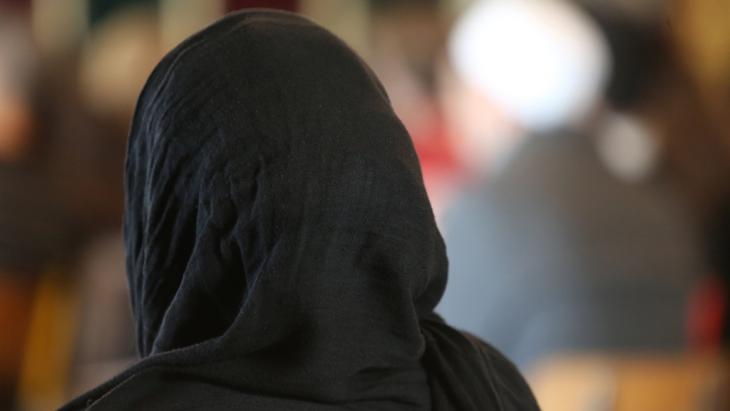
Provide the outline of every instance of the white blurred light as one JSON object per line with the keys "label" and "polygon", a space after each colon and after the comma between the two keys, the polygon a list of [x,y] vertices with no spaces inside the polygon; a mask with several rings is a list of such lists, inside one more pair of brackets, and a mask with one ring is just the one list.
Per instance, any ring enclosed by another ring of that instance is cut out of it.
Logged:
{"label": "white blurred light", "polygon": [[450,56],[455,69],[465,82],[479,90],[498,105],[523,127],[533,131],[542,132],[580,121],[591,109],[602,92],[609,66],[609,57],[607,47],[599,31],[591,21],[572,6],[557,0],[483,0],[475,4],[459,21],[452,33],[449,46]]}
{"label": "white blurred light", "polygon": [[652,134],[650,128],[636,118],[626,115],[615,113],[605,116],[597,134],[596,144],[597,152],[604,165],[615,177],[630,183],[640,182],[650,177],[658,164],[660,151],[658,140]]}

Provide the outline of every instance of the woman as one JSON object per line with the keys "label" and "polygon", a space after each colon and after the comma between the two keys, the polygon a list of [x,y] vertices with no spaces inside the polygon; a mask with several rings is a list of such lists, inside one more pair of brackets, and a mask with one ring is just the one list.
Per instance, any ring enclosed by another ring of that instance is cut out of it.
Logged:
{"label": "woman", "polygon": [[67,405],[63,410],[191,410],[325,410],[346,409],[523,410],[538,409],[529,389],[514,367],[492,348],[447,326],[432,312],[445,287],[447,264],[442,240],[437,230],[410,139],[391,108],[384,90],[370,70],[336,37],[302,17],[288,13],[257,10],[230,15],[184,42],[163,59],[148,81],[139,100],[128,145],[125,230],[129,282],[141,361],[114,379]]}

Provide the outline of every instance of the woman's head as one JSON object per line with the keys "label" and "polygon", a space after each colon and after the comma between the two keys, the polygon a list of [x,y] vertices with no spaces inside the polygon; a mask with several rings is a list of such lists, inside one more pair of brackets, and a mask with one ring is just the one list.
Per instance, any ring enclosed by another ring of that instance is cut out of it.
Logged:
{"label": "woman's head", "polygon": [[[302,17],[282,12],[252,11],[229,16],[186,41],[165,57],[152,74],[138,102],[128,147],[125,228],[129,277],[141,354],[146,355],[217,341],[217,347],[233,345],[239,357],[273,345],[298,341],[296,347],[287,348],[288,364],[333,362],[327,375],[341,379],[364,367],[409,367],[416,363],[424,345],[418,326],[419,316],[429,314],[442,294],[446,272],[445,250],[425,194],[418,162],[408,135],[392,110],[384,90],[369,69],[339,39]],[[369,352],[354,359],[352,352]]]}

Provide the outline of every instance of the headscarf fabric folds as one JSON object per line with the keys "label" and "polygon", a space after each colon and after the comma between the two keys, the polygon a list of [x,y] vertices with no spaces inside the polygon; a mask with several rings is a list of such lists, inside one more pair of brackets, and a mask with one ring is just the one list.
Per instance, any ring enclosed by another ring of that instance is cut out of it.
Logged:
{"label": "headscarf fabric folds", "polygon": [[124,226],[130,291],[141,361],[115,378],[67,405],[63,410],[192,410],[334,410],[351,409],[520,410],[537,409],[529,389],[510,363],[485,344],[449,328],[432,312],[446,285],[447,264],[443,241],[436,227],[410,138],[391,108],[385,91],[367,66],[335,36],[304,18],[284,11],[250,10],[229,15],[180,44],[155,68],[140,96],[130,134],[126,170],[126,210]]}

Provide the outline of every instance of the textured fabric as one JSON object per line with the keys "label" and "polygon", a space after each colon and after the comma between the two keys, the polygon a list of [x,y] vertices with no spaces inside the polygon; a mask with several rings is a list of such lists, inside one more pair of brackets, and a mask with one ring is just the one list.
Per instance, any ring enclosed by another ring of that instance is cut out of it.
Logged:
{"label": "textured fabric", "polygon": [[432,311],[445,288],[447,264],[444,247],[425,193],[418,162],[407,133],[392,111],[385,92],[370,70],[333,35],[296,14],[258,10],[231,15],[182,43],[159,63],[141,94],[132,127],[127,158],[125,234],[130,291],[142,361],[124,373],[64,408],[98,410],[318,410],[351,409],[522,410],[537,409],[531,392],[514,367],[491,348],[446,326]]}

